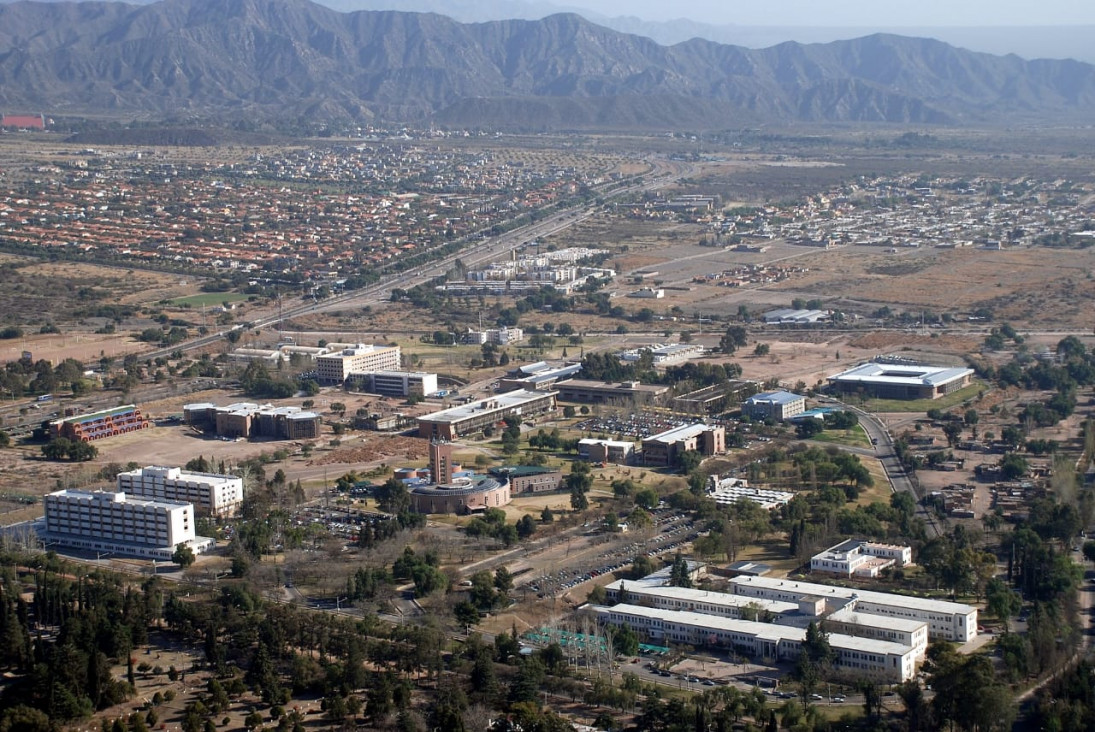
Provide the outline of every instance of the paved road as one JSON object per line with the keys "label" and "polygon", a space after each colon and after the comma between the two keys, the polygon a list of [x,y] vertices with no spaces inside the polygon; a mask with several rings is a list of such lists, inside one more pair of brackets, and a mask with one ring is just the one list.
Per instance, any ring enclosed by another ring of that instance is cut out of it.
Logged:
{"label": "paved road", "polygon": [[[142,359],[165,357],[176,351],[188,351],[219,341],[233,330],[265,328],[297,316],[354,306],[370,305],[389,300],[393,288],[407,289],[425,282],[447,271],[457,259],[472,264],[499,257],[531,240],[557,233],[582,221],[596,213],[593,204],[576,204],[528,225],[476,243],[465,239],[469,246],[424,265],[406,271],[385,276],[378,282],[355,291],[316,302],[278,308],[245,324],[238,324],[229,329],[183,342],[171,347],[141,354]],[[605,188],[598,191],[601,198],[607,200],[657,190],[691,174],[694,166],[673,161],[651,160],[652,171],[638,178],[633,183],[610,190]]]}
{"label": "paved road", "polygon": [[923,520],[929,539],[940,536],[944,531],[935,515],[920,503],[922,496],[918,494],[915,483],[901,462],[895,450],[893,437],[883,422],[876,415],[853,406],[845,404],[836,399],[829,397],[822,400],[852,411],[858,415],[860,422],[874,446],[873,452],[860,448],[852,448],[848,451],[858,454],[872,455],[879,459],[894,492],[906,492],[913,496],[917,506],[916,515]]}

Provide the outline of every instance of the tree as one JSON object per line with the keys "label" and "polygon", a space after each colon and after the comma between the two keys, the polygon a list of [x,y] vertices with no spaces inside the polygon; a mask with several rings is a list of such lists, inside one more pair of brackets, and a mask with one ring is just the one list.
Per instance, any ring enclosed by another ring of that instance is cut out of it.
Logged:
{"label": "tree", "polygon": [[802,694],[805,701],[814,690],[821,679],[828,671],[836,655],[830,646],[827,634],[822,631],[816,622],[810,622],[807,627],[805,636],[800,648],[800,653],[793,674],[802,686]]}
{"label": "tree", "polygon": [[1009,632],[1009,618],[1017,614],[1021,610],[1022,600],[1019,594],[1012,589],[1002,580],[998,578],[992,578],[986,587],[987,609],[1003,623],[1005,635]]}
{"label": "tree", "polygon": [[481,618],[478,607],[472,602],[465,600],[455,605],[453,609],[454,616],[459,623],[463,626],[473,626],[478,624]]}
{"label": "tree", "polygon": [[736,325],[728,327],[725,333],[720,340],[719,345],[719,349],[726,354],[732,354],[740,347],[744,347],[747,343],[747,331],[743,326]]}
{"label": "tree", "polygon": [[942,429],[950,447],[954,447],[957,443],[962,431],[962,424],[955,422],[948,422],[943,425]]}
{"label": "tree", "polygon": [[1095,562],[1095,541],[1090,540],[1084,542],[1082,549],[1084,558],[1088,561]]}
{"label": "tree", "polygon": [[769,355],[770,351],[770,345],[765,343],[757,343],[753,353],[758,357]]}
{"label": "tree", "polygon": [[1008,480],[1014,480],[1022,477],[1026,475],[1029,469],[1026,459],[1016,453],[1007,453],[1001,461],[1000,466],[1003,477]]}
{"label": "tree", "polygon": [[580,512],[587,510],[589,507],[589,502],[585,492],[577,487],[571,488],[570,499],[570,504],[573,510]]}
{"label": "tree", "polygon": [[499,566],[495,572],[493,582],[494,586],[501,594],[506,594],[514,587],[512,575],[504,566]]}
{"label": "tree", "polygon": [[623,623],[612,635],[612,645],[615,652],[621,655],[628,656],[634,656],[639,654],[639,640],[638,636],[630,627],[627,623]]}
{"label": "tree", "polygon": [[172,556],[172,561],[177,564],[182,568],[185,569],[193,565],[196,559],[195,555],[191,547],[185,543],[179,543],[176,548]]}
{"label": "tree", "polygon": [[536,524],[533,518],[528,514],[524,514],[516,523],[516,529],[518,538],[523,540],[531,537],[536,532]]}
{"label": "tree", "polygon": [[693,585],[687,560],[681,555],[677,554],[671,569],[670,584],[672,586],[684,588],[691,588]]}

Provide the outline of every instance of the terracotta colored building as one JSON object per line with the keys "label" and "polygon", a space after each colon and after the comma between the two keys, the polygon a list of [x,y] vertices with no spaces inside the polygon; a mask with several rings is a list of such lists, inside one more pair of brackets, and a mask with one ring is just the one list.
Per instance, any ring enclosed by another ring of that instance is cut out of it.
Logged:
{"label": "terracotta colored building", "polygon": [[46,126],[46,121],[44,115],[39,114],[37,115],[3,115],[0,119],[0,127],[5,127],[21,129],[31,129],[44,130]]}
{"label": "terracotta colored building", "polygon": [[70,440],[87,442],[103,438],[115,436],[151,427],[153,422],[146,418],[134,404],[78,416],[68,417],[50,423],[50,433],[52,438],[64,437]]}

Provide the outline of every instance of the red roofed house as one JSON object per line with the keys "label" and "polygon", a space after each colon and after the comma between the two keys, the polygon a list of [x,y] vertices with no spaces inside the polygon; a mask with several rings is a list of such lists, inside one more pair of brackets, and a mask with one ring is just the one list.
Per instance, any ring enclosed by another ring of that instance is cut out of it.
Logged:
{"label": "red roofed house", "polygon": [[33,129],[44,130],[46,125],[45,115],[39,114],[37,115],[3,115],[0,119],[0,127],[11,127],[23,129]]}

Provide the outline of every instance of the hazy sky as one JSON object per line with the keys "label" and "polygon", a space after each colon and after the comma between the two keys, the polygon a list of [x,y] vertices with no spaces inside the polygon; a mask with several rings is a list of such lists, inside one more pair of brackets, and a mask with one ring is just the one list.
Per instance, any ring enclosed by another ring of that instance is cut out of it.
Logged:
{"label": "hazy sky", "polygon": [[690,0],[681,4],[654,0],[555,0],[556,4],[585,7],[608,16],[631,15],[648,20],[669,20],[682,17],[706,23],[752,25],[870,26],[883,27],[910,26],[975,26],[1086,25],[1095,24],[1095,3],[1090,0],[923,0],[753,0]]}

